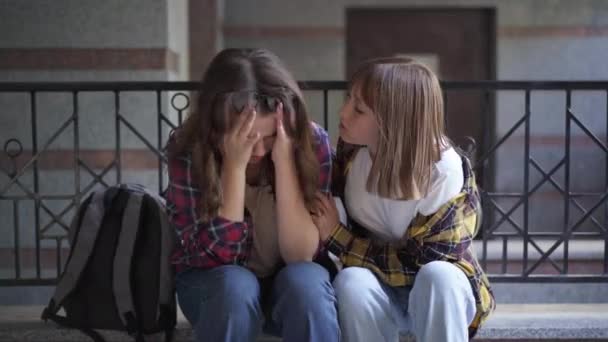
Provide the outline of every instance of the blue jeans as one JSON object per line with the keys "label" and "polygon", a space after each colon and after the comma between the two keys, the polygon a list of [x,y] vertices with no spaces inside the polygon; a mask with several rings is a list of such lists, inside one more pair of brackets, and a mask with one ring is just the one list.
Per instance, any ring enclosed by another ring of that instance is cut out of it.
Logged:
{"label": "blue jeans", "polygon": [[394,342],[399,340],[399,335],[409,332],[415,334],[417,342],[468,342],[468,327],[476,314],[476,303],[470,283],[464,273],[450,262],[434,261],[421,267],[415,278],[413,286],[401,287],[391,287],[383,283],[368,269],[357,267],[348,267],[339,272],[334,281],[334,285],[338,301],[339,318],[345,342],[385,341]]}
{"label": "blue jeans", "polygon": [[226,265],[207,270],[193,269],[178,274],[176,278],[176,287],[179,304],[185,316],[192,325],[197,341],[255,341],[264,326],[264,331],[282,337],[284,341],[339,341],[340,337],[335,296],[329,274],[322,266],[311,262],[288,264],[273,278],[260,280],[249,270],[243,267],[234,265]]}

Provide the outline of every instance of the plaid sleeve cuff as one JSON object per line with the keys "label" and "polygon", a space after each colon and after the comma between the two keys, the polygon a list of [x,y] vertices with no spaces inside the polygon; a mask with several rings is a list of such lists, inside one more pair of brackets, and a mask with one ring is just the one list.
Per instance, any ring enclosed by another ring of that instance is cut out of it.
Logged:
{"label": "plaid sleeve cuff", "polygon": [[209,230],[210,234],[214,235],[217,240],[216,241],[226,244],[226,245],[241,244],[246,241],[249,234],[249,224],[246,219],[245,221],[233,221],[217,215],[210,223]]}
{"label": "plaid sleeve cuff", "polygon": [[341,257],[348,249],[354,239],[353,234],[344,226],[339,222],[334,228],[328,239],[325,241],[325,245],[330,252],[339,257]]}

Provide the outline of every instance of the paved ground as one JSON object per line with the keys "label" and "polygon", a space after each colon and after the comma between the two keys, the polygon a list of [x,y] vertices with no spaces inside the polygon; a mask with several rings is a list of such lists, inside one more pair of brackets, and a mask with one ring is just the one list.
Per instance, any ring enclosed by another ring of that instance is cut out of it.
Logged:
{"label": "paved ground", "polygon": [[[501,304],[493,315],[479,333],[476,340],[485,341],[525,340],[562,341],[608,341],[608,304]],[[56,328],[52,323],[44,324],[39,318],[42,307],[36,306],[0,306],[0,341],[87,341],[85,337],[77,332],[70,330]],[[192,337],[188,324],[180,313],[176,341],[189,341]],[[133,341],[126,336],[120,333],[104,334],[112,341]],[[280,341],[274,338],[261,337],[260,342]],[[161,341],[160,336],[155,336],[150,340]]]}

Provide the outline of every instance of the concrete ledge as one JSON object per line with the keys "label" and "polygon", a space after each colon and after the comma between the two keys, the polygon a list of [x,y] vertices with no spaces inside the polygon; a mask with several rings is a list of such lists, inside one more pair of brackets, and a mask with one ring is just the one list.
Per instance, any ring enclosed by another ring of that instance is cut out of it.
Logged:
{"label": "concrete ledge", "polygon": [[608,304],[499,304],[497,310],[477,335],[481,339],[571,339],[575,340],[592,339],[600,339],[608,341]]}
{"label": "concrete ledge", "polygon": [[[599,341],[608,341],[608,304],[502,304],[481,330],[475,340],[479,341],[536,340],[584,341],[588,340]],[[0,306],[0,341],[88,341],[87,337],[74,330],[57,328],[55,324],[42,322],[39,318],[42,307],[38,306]],[[192,341],[191,327],[180,313],[175,341]],[[130,337],[125,334],[114,332],[101,332],[110,341],[133,341]],[[262,342],[274,342],[281,340],[277,338],[264,336],[257,341]],[[149,341],[162,341],[162,335],[149,336]],[[408,337],[403,341],[412,341]]]}
{"label": "concrete ledge", "polygon": [[[492,288],[499,304],[597,304],[603,303],[608,305],[608,283],[569,283],[565,282],[559,283],[555,282],[547,283],[508,283],[492,282]],[[0,287],[0,307],[5,306],[39,306],[48,304],[49,299],[52,297],[55,289],[53,286],[31,286],[9,287]]]}
{"label": "concrete ledge", "polygon": [[[568,259],[571,261],[591,261],[593,260],[602,261],[604,256],[604,240],[596,239],[583,239],[579,240],[568,240]],[[514,238],[508,241],[506,255],[508,261],[520,261],[523,257],[524,243],[523,239],[518,239]],[[503,244],[502,239],[493,239],[487,241],[487,261],[503,260]],[[533,240],[539,248],[544,252],[548,251],[557,241],[556,239],[536,238]],[[563,252],[565,243],[562,242],[551,254],[550,258],[555,261],[563,261]],[[528,246],[528,260],[531,262],[537,261],[540,257],[539,251],[529,243]],[[483,240],[475,240],[473,243],[478,259],[482,261],[483,255]]]}

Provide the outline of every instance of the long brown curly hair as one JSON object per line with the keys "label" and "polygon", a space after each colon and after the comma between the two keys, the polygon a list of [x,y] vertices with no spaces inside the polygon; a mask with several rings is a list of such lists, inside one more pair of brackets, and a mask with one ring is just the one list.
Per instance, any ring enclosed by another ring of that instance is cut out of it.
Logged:
{"label": "long brown curly hair", "polygon": [[[318,185],[320,166],[314,151],[311,124],[301,91],[292,75],[288,72],[276,55],[265,49],[225,49],[215,56],[208,67],[203,77],[198,98],[194,109],[179,128],[175,131],[167,148],[169,158],[190,157],[192,161],[193,178],[201,192],[200,209],[201,220],[207,220],[216,216],[222,203],[221,175],[222,155],[221,147],[223,137],[235,121],[237,113],[231,110],[226,94],[241,91],[253,91],[279,99],[283,104],[285,118],[284,123],[287,134],[292,140],[299,183],[307,207],[311,208]],[[262,180],[274,188],[274,168],[269,153],[262,162]],[[270,113],[258,112],[259,117]]]}

